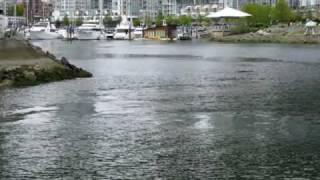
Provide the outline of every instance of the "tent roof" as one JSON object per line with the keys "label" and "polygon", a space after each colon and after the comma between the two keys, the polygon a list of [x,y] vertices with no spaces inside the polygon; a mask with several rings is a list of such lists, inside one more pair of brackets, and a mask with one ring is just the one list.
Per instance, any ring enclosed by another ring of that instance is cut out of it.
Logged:
{"label": "tent roof", "polygon": [[311,20],[309,21],[304,25],[307,27],[316,27],[317,25],[317,23]]}
{"label": "tent roof", "polygon": [[227,7],[219,11],[214,13],[211,13],[206,17],[211,18],[238,18],[252,16],[251,14],[246,13],[239,10]]}

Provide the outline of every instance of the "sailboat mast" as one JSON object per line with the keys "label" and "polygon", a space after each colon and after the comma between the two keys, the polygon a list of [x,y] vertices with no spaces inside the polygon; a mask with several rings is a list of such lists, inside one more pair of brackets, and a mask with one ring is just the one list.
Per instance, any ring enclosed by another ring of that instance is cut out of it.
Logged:
{"label": "sailboat mast", "polygon": [[99,21],[100,25],[102,25],[102,21],[103,7],[103,0],[99,0],[99,12],[100,10],[99,17]]}

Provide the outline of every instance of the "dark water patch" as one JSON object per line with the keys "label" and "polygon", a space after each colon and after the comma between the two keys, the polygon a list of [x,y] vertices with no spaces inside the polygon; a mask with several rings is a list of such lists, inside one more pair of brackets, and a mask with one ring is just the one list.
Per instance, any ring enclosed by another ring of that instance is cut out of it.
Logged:
{"label": "dark water patch", "polygon": [[237,73],[251,73],[255,71],[252,70],[241,70],[237,71]]}
{"label": "dark water patch", "polygon": [[203,57],[199,56],[192,55],[174,54],[126,54],[124,53],[120,54],[106,53],[102,53],[104,54],[99,54],[98,57],[100,58],[104,57],[105,58],[116,58],[114,57],[121,58],[152,58],[169,59],[203,59]]}

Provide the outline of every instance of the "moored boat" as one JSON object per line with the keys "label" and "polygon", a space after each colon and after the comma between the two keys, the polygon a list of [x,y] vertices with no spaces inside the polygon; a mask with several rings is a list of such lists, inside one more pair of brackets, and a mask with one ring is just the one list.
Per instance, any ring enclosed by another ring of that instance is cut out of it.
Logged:
{"label": "moored boat", "polygon": [[78,40],[99,40],[104,39],[104,31],[103,33],[104,27],[98,21],[94,21],[92,20],[90,21],[86,21],[79,27],[78,28],[76,32]]}
{"label": "moored boat", "polygon": [[142,32],[146,29],[143,27],[136,27],[134,33],[134,38],[137,40],[141,40],[145,38],[142,36],[144,36],[144,32]]}
{"label": "moored boat", "polygon": [[53,39],[57,39],[62,38],[62,35],[59,34],[56,29],[54,25],[49,22],[45,22],[39,22],[35,24],[29,29],[26,30],[26,37],[27,39],[36,40],[42,40]]}
{"label": "moored boat", "polygon": [[118,24],[115,30],[114,39],[119,40],[127,40],[134,39],[134,32],[135,28],[130,24],[132,24],[125,15],[124,17],[123,15],[122,20],[119,25]]}

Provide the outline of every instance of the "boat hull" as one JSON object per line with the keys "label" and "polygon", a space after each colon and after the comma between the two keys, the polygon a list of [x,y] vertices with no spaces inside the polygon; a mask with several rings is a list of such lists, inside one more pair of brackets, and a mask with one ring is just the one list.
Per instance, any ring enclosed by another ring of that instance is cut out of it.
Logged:
{"label": "boat hull", "polygon": [[[116,40],[129,40],[129,34],[127,33],[115,33],[114,37],[112,37]],[[131,34],[131,39],[134,39],[135,37],[135,36],[132,32]]]}
{"label": "boat hull", "polygon": [[77,39],[82,40],[99,40],[103,39],[103,34],[101,32],[97,31],[78,31],[77,34]]}
{"label": "boat hull", "polygon": [[57,39],[61,39],[62,37],[61,35],[56,32],[39,31],[31,31],[27,33],[27,37],[25,38],[32,40],[46,40]]}

